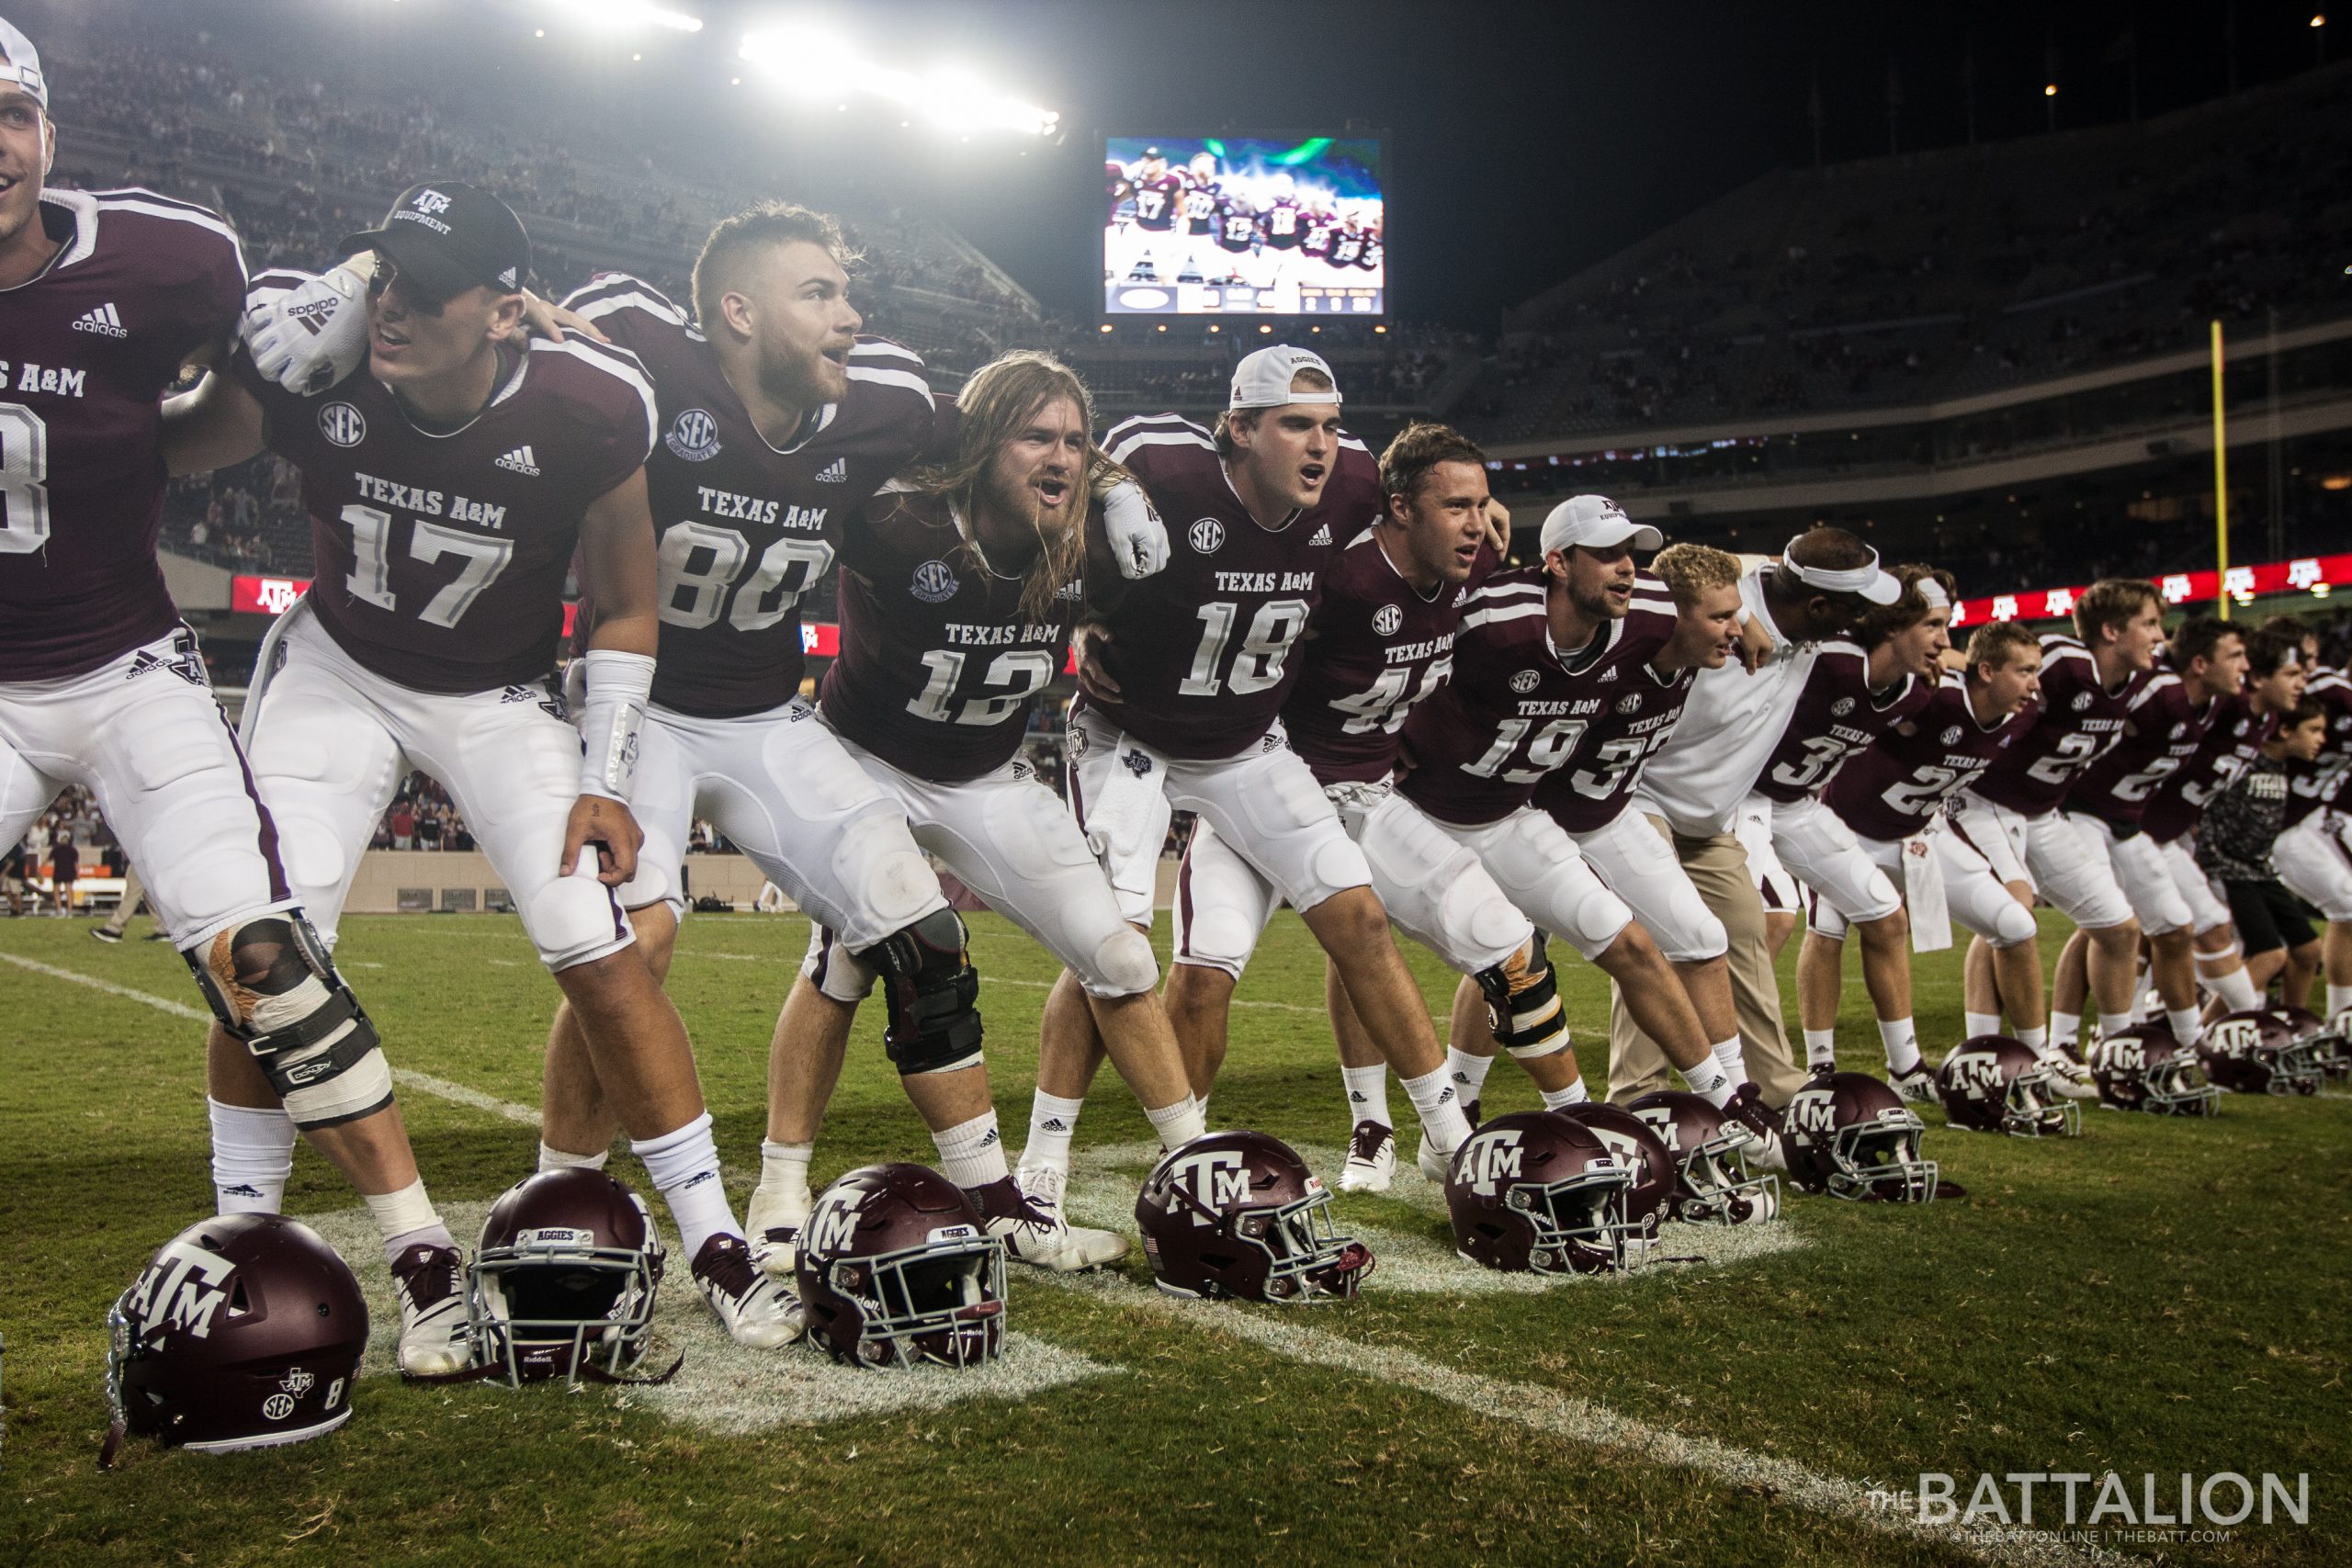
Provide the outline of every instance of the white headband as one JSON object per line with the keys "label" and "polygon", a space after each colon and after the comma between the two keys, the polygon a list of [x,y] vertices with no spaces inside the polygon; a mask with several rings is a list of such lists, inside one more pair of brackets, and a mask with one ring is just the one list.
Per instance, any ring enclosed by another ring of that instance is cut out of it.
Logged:
{"label": "white headband", "polygon": [[1939,581],[1931,577],[1923,577],[1915,583],[1916,589],[1931,610],[1950,607],[1951,601]]}
{"label": "white headband", "polygon": [[1797,562],[1784,551],[1781,560],[1782,567],[1802,581],[1826,592],[1847,593],[1860,593],[1872,585],[1879,577],[1878,557],[1873,550],[1869,564],[1860,568],[1833,570],[1808,567]]}

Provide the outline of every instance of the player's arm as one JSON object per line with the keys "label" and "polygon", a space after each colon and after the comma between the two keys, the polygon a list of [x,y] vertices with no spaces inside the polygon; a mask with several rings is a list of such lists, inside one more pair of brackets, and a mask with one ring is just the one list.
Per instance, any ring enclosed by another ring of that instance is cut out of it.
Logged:
{"label": "player's arm", "polygon": [[213,370],[190,391],[165,400],[163,412],[162,440],[168,472],[174,476],[208,472],[246,461],[265,449],[265,419],[261,405],[248,389],[222,371]]}
{"label": "player's arm", "polygon": [[632,877],[643,835],[626,805],[638,751],[638,733],[650,701],[658,637],[659,564],[645,478],[641,467],[590,505],[582,522],[577,559],[582,593],[598,606],[582,654],[584,698],[579,717],[584,744],[580,793],[568,824],[560,869],[568,874],[580,866],[585,848],[595,845],[599,880],[616,886]]}

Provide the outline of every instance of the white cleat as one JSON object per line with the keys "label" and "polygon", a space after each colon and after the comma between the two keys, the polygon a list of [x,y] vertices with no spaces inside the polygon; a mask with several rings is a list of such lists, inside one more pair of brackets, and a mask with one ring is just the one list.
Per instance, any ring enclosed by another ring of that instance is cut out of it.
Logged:
{"label": "white cleat", "polygon": [[1126,1237],[1114,1231],[1069,1225],[1061,1206],[1068,1175],[1057,1168],[1039,1167],[1023,1173],[1018,1180],[1009,1178],[987,1190],[988,1198],[978,1202],[988,1233],[1003,1240],[1010,1259],[1054,1272],[1078,1272],[1119,1262],[1131,1248]]}
{"label": "white cleat", "polygon": [[797,1277],[797,1236],[813,1206],[813,1196],[805,1190],[778,1198],[768,1196],[763,1189],[755,1190],[745,1222],[753,1265],[771,1276],[789,1280]]}
{"label": "white cleat", "polygon": [[691,1274],[715,1314],[735,1344],[752,1348],[773,1348],[798,1339],[804,1328],[803,1304],[795,1292],[752,1265],[749,1246],[741,1237],[720,1232],[707,1237],[693,1261]]}
{"label": "white cleat", "polygon": [[1736,1140],[1733,1146],[1757,1170],[1785,1171],[1789,1169],[1778,1116],[1761,1100],[1758,1086],[1751,1082],[1742,1084],[1722,1109],[1725,1118],[1725,1128]]}
{"label": "white cleat", "polygon": [[2054,1048],[2042,1059],[2052,1071],[2052,1088],[2063,1097],[2075,1100],[2094,1100],[2099,1099],[2097,1085],[2086,1064],[2062,1048]]}
{"label": "white cleat", "polygon": [[1937,1076],[1922,1059],[1910,1069],[1901,1073],[1889,1072],[1888,1082],[1900,1100],[1907,1103],[1921,1105],[1939,1105],[1941,1100]]}
{"label": "white cleat", "polygon": [[390,1265],[401,1324],[397,1350],[398,1366],[404,1374],[415,1377],[439,1377],[464,1371],[472,1361],[461,1259],[456,1249],[420,1244],[406,1249]]}
{"label": "white cleat", "polygon": [[1448,1178],[1453,1156],[1451,1152],[1439,1150],[1431,1144],[1425,1130],[1421,1136],[1417,1155],[1417,1167],[1423,1177],[1441,1187],[1444,1185]]}
{"label": "white cleat", "polygon": [[1341,1192],[1385,1192],[1390,1189],[1396,1163],[1396,1138],[1392,1127],[1374,1120],[1358,1121],[1351,1134],[1348,1156],[1337,1186]]}

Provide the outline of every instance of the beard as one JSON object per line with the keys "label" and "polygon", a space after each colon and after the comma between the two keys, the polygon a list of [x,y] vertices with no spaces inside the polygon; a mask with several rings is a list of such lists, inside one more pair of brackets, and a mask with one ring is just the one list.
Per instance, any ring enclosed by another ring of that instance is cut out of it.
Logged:
{"label": "beard", "polygon": [[824,374],[816,356],[802,355],[783,355],[763,344],[758,370],[758,379],[763,391],[776,402],[791,407],[811,409],[833,400],[833,394],[820,378]]}

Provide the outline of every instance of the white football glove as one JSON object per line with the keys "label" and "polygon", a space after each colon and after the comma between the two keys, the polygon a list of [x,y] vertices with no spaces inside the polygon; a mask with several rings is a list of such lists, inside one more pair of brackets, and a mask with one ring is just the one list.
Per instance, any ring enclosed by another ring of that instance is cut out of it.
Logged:
{"label": "white football glove", "polygon": [[240,330],[242,342],[259,373],[297,395],[311,395],[335,384],[365,364],[369,351],[364,280],[339,266],[319,275],[286,270],[264,271],[251,280]]}
{"label": "white football glove", "polygon": [[1165,526],[1138,482],[1130,478],[1120,480],[1102,495],[1106,537],[1122,577],[1135,581],[1155,574],[1165,567],[1170,554]]}

